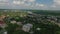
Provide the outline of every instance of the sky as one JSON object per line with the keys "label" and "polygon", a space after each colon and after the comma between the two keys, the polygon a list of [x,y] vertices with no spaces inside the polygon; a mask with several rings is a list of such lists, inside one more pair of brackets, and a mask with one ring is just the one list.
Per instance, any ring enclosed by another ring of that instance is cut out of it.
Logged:
{"label": "sky", "polygon": [[0,0],[0,9],[32,9],[45,10],[60,10],[60,0]]}

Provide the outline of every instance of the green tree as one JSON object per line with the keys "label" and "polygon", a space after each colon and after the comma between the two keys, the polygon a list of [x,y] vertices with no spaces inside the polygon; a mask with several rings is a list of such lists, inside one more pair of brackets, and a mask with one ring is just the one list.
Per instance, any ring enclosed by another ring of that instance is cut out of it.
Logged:
{"label": "green tree", "polygon": [[11,23],[7,24],[9,26],[5,28],[8,34],[13,34],[13,32],[17,29],[15,28],[20,27],[16,24],[12,24]]}
{"label": "green tree", "polygon": [[27,32],[22,31],[24,30],[17,30],[12,34],[30,34]]}
{"label": "green tree", "polygon": [[[60,30],[59,26],[56,24],[54,24],[50,23],[52,24],[47,23],[49,24],[39,23],[41,24],[35,24],[34,27],[33,31],[34,29],[34,34],[59,34]],[[36,31],[36,28],[40,28],[42,29],[38,31],[37,29]]]}

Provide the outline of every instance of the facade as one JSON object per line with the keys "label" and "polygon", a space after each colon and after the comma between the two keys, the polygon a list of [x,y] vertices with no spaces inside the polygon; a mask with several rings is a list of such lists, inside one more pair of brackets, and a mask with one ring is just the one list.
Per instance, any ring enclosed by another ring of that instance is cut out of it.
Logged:
{"label": "facade", "polygon": [[33,25],[28,23],[28,24],[23,25],[22,30],[26,32],[29,32]]}
{"label": "facade", "polygon": [[6,24],[2,21],[0,21],[0,27],[4,28],[5,26],[6,28]]}

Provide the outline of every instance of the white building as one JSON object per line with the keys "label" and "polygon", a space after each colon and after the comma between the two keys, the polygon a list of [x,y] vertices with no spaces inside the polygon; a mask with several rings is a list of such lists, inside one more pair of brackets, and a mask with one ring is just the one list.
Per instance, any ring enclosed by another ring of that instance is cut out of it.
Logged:
{"label": "white building", "polygon": [[28,24],[23,25],[22,30],[26,32],[29,32],[30,30],[33,26],[33,25],[28,23]]}
{"label": "white building", "polygon": [[22,25],[22,22],[17,22],[18,25]]}
{"label": "white building", "polygon": [[13,21],[11,21],[9,22],[13,24],[17,23],[14,19]]}
{"label": "white building", "polygon": [[36,30],[41,30],[41,28],[37,28]]}
{"label": "white building", "polygon": [[7,31],[3,33],[3,34],[7,34]]}
{"label": "white building", "polygon": [[30,11],[29,11],[26,13],[32,14],[34,14]]}

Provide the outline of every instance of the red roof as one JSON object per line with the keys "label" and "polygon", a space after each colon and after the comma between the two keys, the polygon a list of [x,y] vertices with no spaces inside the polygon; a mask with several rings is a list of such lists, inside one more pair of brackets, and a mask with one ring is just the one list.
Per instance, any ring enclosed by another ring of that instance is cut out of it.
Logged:
{"label": "red roof", "polygon": [[0,21],[0,24],[4,24],[4,21]]}

